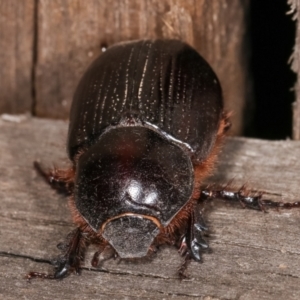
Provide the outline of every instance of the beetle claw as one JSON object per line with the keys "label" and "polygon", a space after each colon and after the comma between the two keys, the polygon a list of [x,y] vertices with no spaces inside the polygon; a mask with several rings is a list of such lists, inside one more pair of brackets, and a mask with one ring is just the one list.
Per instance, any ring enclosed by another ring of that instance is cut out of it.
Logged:
{"label": "beetle claw", "polygon": [[54,274],[54,278],[56,279],[60,279],[66,277],[69,272],[70,268],[70,265],[66,262],[63,264],[61,264]]}

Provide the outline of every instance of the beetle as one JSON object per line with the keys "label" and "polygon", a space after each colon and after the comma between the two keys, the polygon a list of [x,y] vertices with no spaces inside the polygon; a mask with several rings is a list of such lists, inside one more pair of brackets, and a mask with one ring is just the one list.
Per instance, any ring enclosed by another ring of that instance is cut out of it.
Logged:
{"label": "beetle", "polygon": [[27,275],[28,279],[37,277],[53,279],[63,278],[73,271],[79,273],[85,250],[88,245],[93,244],[98,247],[91,264],[96,268],[101,260],[115,256],[122,258],[144,258],[163,244],[176,245],[185,260],[178,273],[183,277],[188,262],[192,259],[200,262],[202,253],[208,246],[202,234],[207,230],[201,214],[200,206],[204,199],[220,198],[241,203],[245,207],[262,210],[266,207],[298,207],[299,202],[292,204],[262,200],[261,195],[252,196],[243,189],[235,191],[229,189],[202,187],[203,180],[211,173],[226,132],[230,126],[229,117],[224,111],[221,85],[216,75],[208,63],[190,46],[180,40],[142,40],[122,43],[111,47],[94,61],[82,77],[75,93],[71,109],[67,146],[68,154],[73,165],[68,169],[46,172],[35,162],[36,169],[56,189],[70,194],[69,207],[76,227],[58,247],[64,252],[57,262],[57,268],[54,274],[31,272]]}

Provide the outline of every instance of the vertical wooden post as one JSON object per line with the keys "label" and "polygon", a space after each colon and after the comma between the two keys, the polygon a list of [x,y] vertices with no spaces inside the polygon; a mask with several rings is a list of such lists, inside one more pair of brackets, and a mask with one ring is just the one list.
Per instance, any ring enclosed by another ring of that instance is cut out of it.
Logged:
{"label": "vertical wooden post", "polygon": [[1,51],[0,58],[0,113],[4,112],[13,113],[22,113],[31,111],[32,103],[32,71],[33,65],[34,13],[34,6],[35,0],[28,0],[24,1],[14,0],[0,0],[0,47]]}
{"label": "vertical wooden post", "polygon": [[288,0],[289,5],[290,3],[291,9],[290,13],[293,14],[293,19],[296,20],[297,24],[296,29],[296,36],[295,41],[294,52],[292,58],[292,69],[297,75],[297,81],[295,85],[295,90],[296,98],[294,103],[293,104],[293,139],[296,140],[300,140],[300,0]]}

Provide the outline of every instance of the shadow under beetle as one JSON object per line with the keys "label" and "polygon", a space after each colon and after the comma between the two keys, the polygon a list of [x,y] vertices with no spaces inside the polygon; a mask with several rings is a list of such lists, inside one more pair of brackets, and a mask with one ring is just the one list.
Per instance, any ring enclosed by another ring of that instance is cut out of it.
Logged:
{"label": "shadow under beetle", "polygon": [[178,40],[142,40],[118,44],[111,47],[92,63],[82,78],[76,90],[71,110],[67,148],[72,167],[66,170],[43,171],[36,162],[35,166],[39,173],[56,189],[70,195],[69,205],[76,227],[59,246],[64,255],[58,259],[56,272],[52,274],[29,272],[27,279],[38,277],[52,279],[62,278],[74,271],[79,273],[85,250],[88,245],[93,244],[99,247],[92,260],[92,264],[95,268],[101,260],[112,257],[129,258],[138,258],[143,257],[154,251],[162,244],[176,245],[181,255],[185,256],[185,262],[179,269],[179,276],[183,276],[189,259],[201,261],[201,252],[208,247],[202,236],[206,228],[202,218],[199,205],[206,199],[219,198],[241,203],[245,207],[264,211],[266,207],[280,207],[287,208],[300,206],[299,202],[285,203],[261,199],[261,195],[252,196],[243,189],[237,191],[221,188],[201,188],[202,182],[212,171],[226,131],[230,125],[228,117],[224,112],[221,87],[218,79],[211,67],[193,48]]}

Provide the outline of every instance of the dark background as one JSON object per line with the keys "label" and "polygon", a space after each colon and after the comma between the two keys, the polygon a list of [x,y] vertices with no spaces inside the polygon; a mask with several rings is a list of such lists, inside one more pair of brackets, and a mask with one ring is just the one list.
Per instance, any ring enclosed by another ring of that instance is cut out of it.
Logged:
{"label": "dark background", "polygon": [[288,62],[291,55],[294,44],[295,30],[295,23],[292,19],[292,16],[286,14],[290,9],[285,0],[251,0],[250,17],[250,68],[252,75],[253,83],[254,115],[246,129],[246,136],[270,139],[284,139],[291,136],[292,124],[292,111],[291,106],[294,99],[294,94],[292,89],[296,80],[296,75],[291,71]]}

